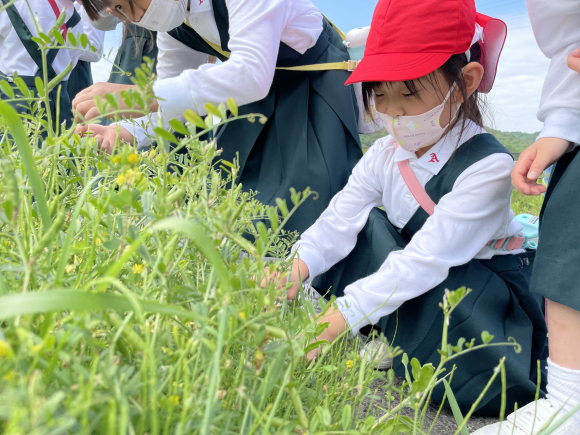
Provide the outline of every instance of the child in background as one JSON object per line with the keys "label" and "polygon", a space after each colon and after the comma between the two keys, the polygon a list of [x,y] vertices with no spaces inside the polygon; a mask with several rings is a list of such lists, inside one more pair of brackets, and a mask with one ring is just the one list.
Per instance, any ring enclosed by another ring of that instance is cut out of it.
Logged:
{"label": "child in background", "polygon": [[[578,213],[580,206],[580,100],[580,20],[580,2],[561,0],[528,0],[527,4],[533,30],[538,43],[545,55],[552,60],[545,82],[538,117],[544,124],[538,140],[522,153],[512,174],[513,185],[525,195],[539,195],[546,192],[540,223],[540,234],[536,262],[531,284],[531,290],[546,297],[549,338],[549,347],[547,397],[524,407],[508,417],[506,422],[486,427],[476,432],[477,435],[536,434],[552,418],[558,419],[571,412],[573,416],[555,431],[553,435],[580,435],[580,281],[578,273],[580,254]],[[557,160],[548,189],[537,183],[538,176]]]}
{"label": "child in background", "polygon": [[[93,28],[89,23],[89,18],[81,5],[76,5],[70,0],[28,0],[28,5],[25,0],[20,0],[0,12],[0,79],[10,81],[15,72],[24,80],[30,90],[36,91],[35,76],[43,77],[42,59],[38,45],[31,38],[38,35],[34,21],[35,16],[44,32],[48,32],[55,24],[62,10],[66,8],[66,16],[63,31],[64,38],[70,32],[75,34],[83,33],[87,35],[91,44],[97,48],[97,53],[71,49],[50,50],[48,54],[47,74],[49,80],[57,76],[72,62],[74,68],[78,61],[96,62],[100,60],[100,53],[104,40],[104,33]],[[72,124],[72,112],[71,99],[67,90],[67,81],[69,77],[65,77],[60,93],[60,97],[57,97],[58,86],[50,94],[51,111],[53,118],[53,122],[67,121],[68,125]],[[14,105],[19,112],[27,112],[28,108],[19,103]],[[56,110],[57,98],[60,102],[60,119],[56,121]],[[7,0],[0,0],[0,6],[4,7],[11,3]],[[4,94],[0,92],[0,98],[7,98]],[[13,86],[17,94],[17,87]]]}
{"label": "child in background", "polygon": [[[327,275],[326,285],[318,286],[323,295],[333,283],[330,292],[338,297],[336,304],[321,321],[331,325],[318,339],[332,342],[348,327],[356,334],[364,325],[376,324],[389,340],[422,363],[439,364],[443,314],[439,305],[447,289],[454,290],[464,285],[472,291],[453,313],[449,327],[449,343],[455,345],[461,337],[479,343],[482,330],[495,336],[494,342],[507,342],[513,336],[523,348],[517,355],[512,347],[491,347],[468,354],[453,361],[457,366],[451,384],[462,411],[467,411],[482,392],[502,357],[506,357],[508,406],[534,401],[536,364],[544,346],[546,330],[541,306],[528,290],[528,279],[534,254],[521,249],[522,240],[517,233],[523,228],[514,220],[510,205],[510,176],[514,163],[508,151],[484,129],[477,91],[489,92],[494,80],[498,60],[506,35],[505,23],[476,13],[474,0],[421,1],[381,0],[376,7],[364,58],[347,83],[363,82],[367,103],[374,97],[377,112],[391,135],[376,142],[358,164],[344,189],[336,195],[316,223],[303,233],[295,248],[298,252],[290,279],[293,283],[287,298],[295,297],[301,280]],[[477,407],[478,414],[499,415],[502,388],[499,381],[494,383]],[[401,377],[406,372],[399,358],[392,366]],[[441,402],[444,391],[440,384],[432,397]],[[384,205],[385,213],[376,208]]]}

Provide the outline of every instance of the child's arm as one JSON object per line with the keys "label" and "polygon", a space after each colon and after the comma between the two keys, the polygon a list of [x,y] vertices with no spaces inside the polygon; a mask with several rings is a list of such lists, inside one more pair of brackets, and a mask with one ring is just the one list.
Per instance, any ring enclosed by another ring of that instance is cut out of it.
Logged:
{"label": "child's arm", "polygon": [[448,276],[450,268],[468,263],[474,258],[491,258],[494,252],[485,246],[489,240],[509,236],[508,227],[513,218],[510,208],[510,175],[514,162],[508,154],[494,154],[473,165],[460,176],[452,191],[440,200],[433,215],[429,217],[421,230],[417,232],[405,249],[392,252],[377,272],[348,286],[344,297],[337,299],[337,306],[355,333],[362,327],[370,323],[375,324],[381,318],[392,313],[405,302],[419,296],[441,284]]}
{"label": "child's arm", "polygon": [[[382,205],[383,177],[381,171],[387,154],[393,151],[384,149],[388,140],[382,139],[372,146],[355,167],[346,185],[331,201],[327,208],[313,225],[303,233],[293,249],[298,251],[297,258],[304,262],[309,276],[313,278],[329,269],[339,261],[347,256],[355,246],[358,234],[366,223],[371,210],[375,207]],[[294,297],[289,292],[289,298]]]}
{"label": "child's arm", "polygon": [[580,143],[580,84],[580,76],[567,66],[568,55],[580,46],[580,28],[577,24],[580,19],[580,9],[576,0],[527,0],[528,9],[535,36],[539,46],[547,57],[551,59],[551,64],[544,84],[538,117],[545,124],[537,141],[520,156],[512,176],[514,186],[526,194],[537,195],[544,192],[545,188],[536,184],[536,180],[545,169],[560,158],[570,147],[570,143]]}

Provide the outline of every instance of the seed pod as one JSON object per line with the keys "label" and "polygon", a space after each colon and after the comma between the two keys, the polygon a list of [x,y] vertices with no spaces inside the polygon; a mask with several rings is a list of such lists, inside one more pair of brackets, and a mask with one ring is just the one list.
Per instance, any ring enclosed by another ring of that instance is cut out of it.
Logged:
{"label": "seed pod", "polygon": [[11,161],[6,159],[2,159],[0,163],[1,168],[4,175],[4,181],[8,195],[8,199],[12,202],[13,206],[12,216],[7,216],[8,219],[15,220],[17,216],[20,203],[20,198],[17,178]]}
{"label": "seed pod", "polygon": [[64,209],[61,209],[58,214],[53,223],[34,247],[31,254],[30,264],[32,264],[35,260],[51,242],[55,240],[57,235],[61,228],[64,223],[65,218],[65,214]]}

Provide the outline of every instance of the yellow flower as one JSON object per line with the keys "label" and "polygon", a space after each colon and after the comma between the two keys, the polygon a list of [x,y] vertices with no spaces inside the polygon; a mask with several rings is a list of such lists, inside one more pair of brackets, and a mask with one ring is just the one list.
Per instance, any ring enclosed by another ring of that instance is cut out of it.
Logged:
{"label": "yellow flower", "polygon": [[96,238],[95,243],[96,241],[96,245],[100,245],[101,244],[101,240],[100,238]]}
{"label": "yellow flower", "polygon": [[116,180],[116,183],[119,185],[121,185],[126,183],[126,179],[125,175],[121,174],[119,174]]}
{"label": "yellow flower", "polygon": [[66,266],[65,270],[67,274],[70,274],[74,272],[75,270],[75,266],[72,264],[70,264]]}
{"label": "yellow flower", "polygon": [[134,264],[132,268],[133,273],[137,274],[138,275],[142,273],[144,268],[142,264]]}
{"label": "yellow flower", "polygon": [[82,263],[83,259],[75,255],[74,257],[74,261],[75,265]]}
{"label": "yellow flower", "polygon": [[138,162],[139,160],[139,158],[136,153],[133,153],[129,155],[127,159],[130,164],[134,164]]}
{"label": "yellow flower", "polygon": [[118,164],[120,164],[122,160],[121,161],[121,157],[117,155],[118,156],[116,156],[112,159],[113,163]]}
{"label": "yellow flower", "polygon": [[6,356],[11,357],[13,356],[13,352],[8,342],[1,340],[0,341],[0,357],[2,357]]}
{"label": "yellow flower", "polygon": [[241,320],[246,320],[246,316],[245,312],[239,312],[240,319],[241,318],[243,319]]}
{"label": "yellow flower", "polygon": [[169,399],[168,397],[170,403],[176,406],[179,405],[180,401],[180,397],[176,395],[171,395],[173,396],[169,396]]}
{"label": "yellow flower", "polygon": [[3,377],[4,380],[9,381],[13,380],[14,378],[14,372],[15,371],[11,370]]}
{"label": "yellow flower", "polygon": [[354,364],[352,360],[348,360],[346,364],[347,368],[350,369],[354,366]]}
{"label": "yellow flower", "polygon": [[11,242],[8,240],[4,242],[4,245],[8,247],[12,246],[11,245]]}

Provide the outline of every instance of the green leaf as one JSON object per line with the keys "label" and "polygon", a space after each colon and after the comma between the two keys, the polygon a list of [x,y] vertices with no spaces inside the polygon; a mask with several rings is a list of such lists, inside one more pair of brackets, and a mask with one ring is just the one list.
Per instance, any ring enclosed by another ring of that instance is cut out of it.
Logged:
{"label": "green leaf", "polygon": [[177,132],[186,136],[190,135],[189,134],[189,132],[187,129],[180,121],[176,119],[173,119],[169,121],[169,125]]}
{"label": "green leaf", "polygon": [[494,335],[489,334],[489,332],[487,331],[483,331],[481,334],[481,338],[484,344],[487,344],[493,340],[494,336]]}
{"label": "green leaf", "polygon": [[236,104],[234,99],[233,98],[229,98],[227,101],[227,104],[228,108],[234,117],[237,117],[238,115],[238,109],[237,104]]}
{"label": "green leaf", "polygon": [[6,80],[1,80],[0,83],[0,88],[4,94],[6,94],[10,99],[14,99],[15,97],[14,90]]}
{"label": "green leaf", "polygon": [[24,97],[29,97],[31,93],[29,89],[26,84],[22,78],[17,76],[14,80],[14,82],[17,86]]}
{"label": "green leaf", "polygon": [[[416,366],[413,366],[413,361],[410,362],[413,367],[413,373],[414,381],[411,388],[411,394],[424,393],[428,387],[434,375],[435,369],[432,364],[426,364],[422,367],[420,367],[416,373]],[[420,366],[419,362],[416,363]]]}
{"label": "green leaf", "polygon": [[35,197],[36,203],[46,232],[49,229],[52,223],[45,194],[46,188],[38,172],[35,160],[28,139],[26,132],[18,115],[14,109],[6,102],[0,101],[0,112],[5,123],[11,132],[19,152],[23,164]]}
{"label": "green leaf", "polygon": [[204,322],[209,320],[192,310],[185,310],[176,306],[166,305],[151,301],[141,300],[136,297],[131,301],[125,296],[116,295],[105,293],[91,293],[78,290],[69,290],[56,289],[48,291],[11,294],[0,297],[0,319],[8,319],[16,316],[67,310],[77,310],[81,311],[102,310],[133,311],[135,307],[135,301],[144,312],[158,313],[169,316],[176,316],[182,319],[191,319]]}
{"label": "green leaf", "polygon": [[113,95],[109,94],[105,94],[105,98],[108,103],[116,110],[119,110],[119,105],[117,100]]}
{"label": "green leaf", "polygon": [[207,128],[202,118],[197,114],[191,110],[186,110],[184,114],[184,117],[187,121],[204,130]]}
{"label": "green leaf", "polygon": [[[464,419],[453,392],[448,383],[446,379],[443,379],[443,383],[444,383],[447,396],[449,403],[455,419],[458,427],[462,424]],[[461,435],[469,435],[469,432],[466,427],[463,427],[461,431]]]}
{"label": "green leaf", "polygon": [[352,408],[350,404],[348,404],[343,408],[342,419],[342,427],[343,431],[347,431],[350,427],[352,422],[352,414],[353,416]]}
{"label": "green leaf", "polygon": [[204,107],[208,113],[221,119],[222,119],[222,114],[217,107],[210,103],[206,103]]}
{"label": "green leaf", "polygon": [[304,353],[307,354],[312,351],[319,348],[325,345],[327,345],[330,343],[326,340],[320,340],[315,342],[314,342],[304,348]]}
{"label": "green leaf", "polygon": [[212,241],[208,236],[202,226],[193,221],[190,221],[178,218],[168,218],[156,224],[152,228],[153,231],[168,230],[181,233],[187,235],[199,250],[212,265],[225,290],[232,291],[232,287],[229,278],[228,270],[221,256],[214,246]]}
{"label": "green leaf", "polygon": [[171,133],[165,130],[160,127],[155,127],[154,131],[158,136],[170,142],[177,144],[179,144],[179,142],[177,138]]}
{"label": "green leaf", "polygon": [[74,47],[75,47],[79,44],[78,43],[76,39],[76,38],[72,32],[69,32],[67,35],[67,39],[68,43]]}
{"label": "green leaf", "polygon": [[89,44],[89,39],[87,35],[85,34],[81,34],[80,38],[80,42],[83,48],[86,48]]}

